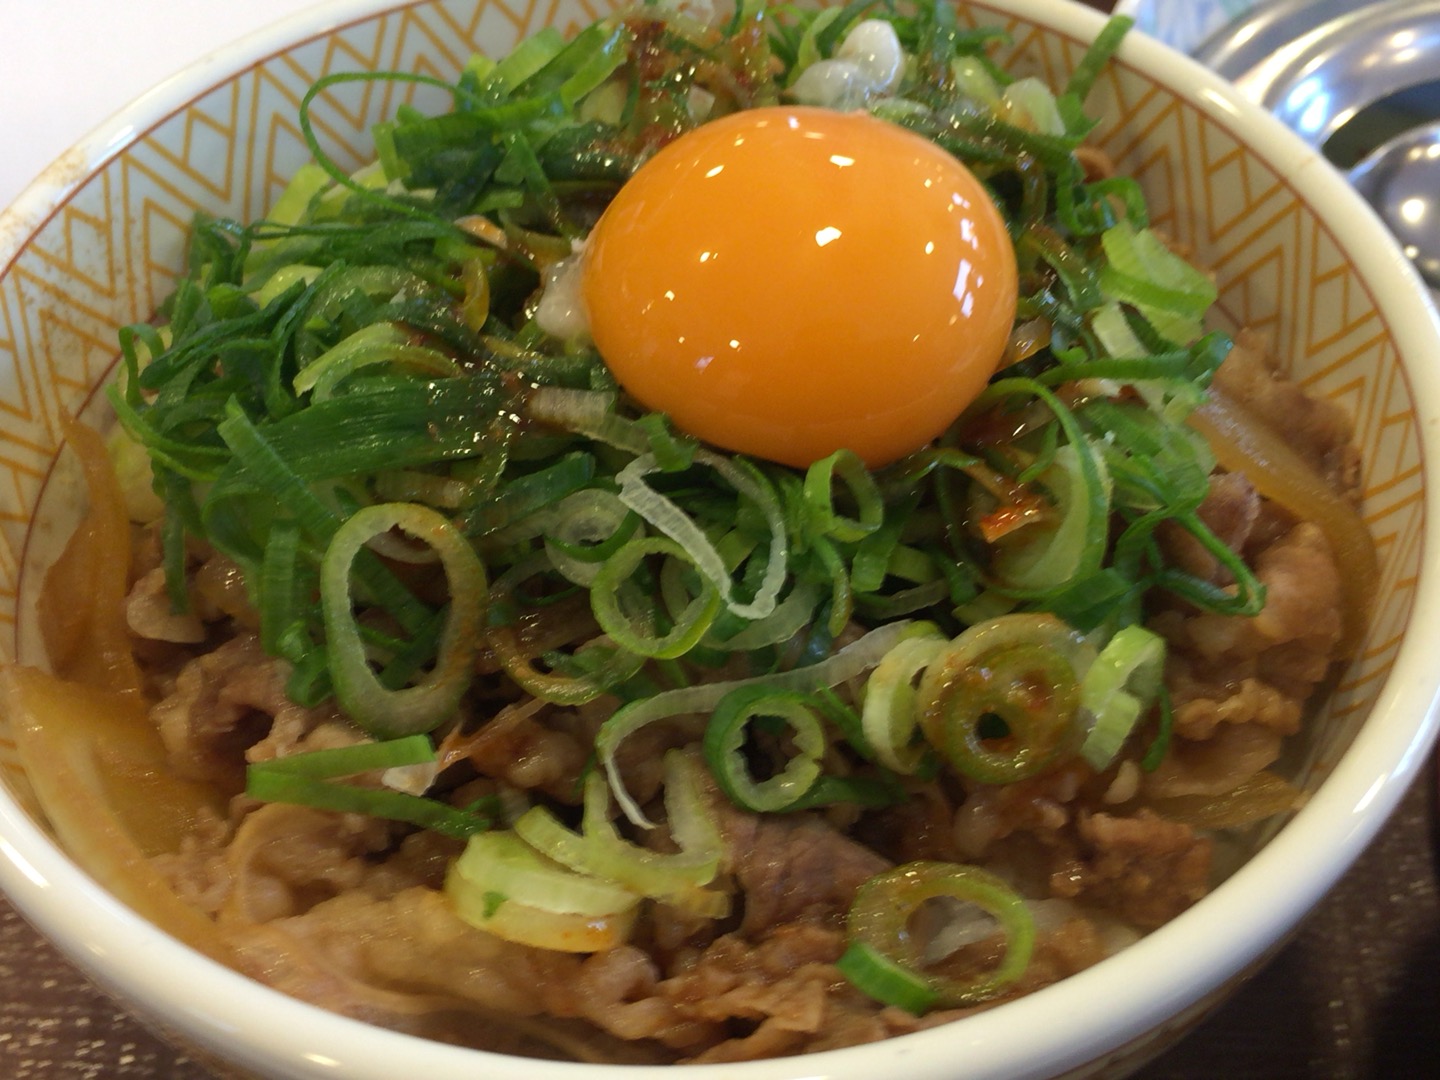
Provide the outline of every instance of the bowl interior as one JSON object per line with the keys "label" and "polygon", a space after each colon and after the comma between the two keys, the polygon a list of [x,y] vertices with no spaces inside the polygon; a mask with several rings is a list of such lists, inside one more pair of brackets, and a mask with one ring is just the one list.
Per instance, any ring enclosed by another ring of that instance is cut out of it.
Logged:
{"label": "bowl interior", "polygon": [[[40,662],[31,599],[75,504],[74,489],[59,467],[62,415],[104,416],[103,387],[116,365],[116,328],[152,317],[184,259],[184,231],[195,213],[257,218],[310,153],[296,118],[299,103],[314,80],[336,73],[399,69],[452,79],[476,49],[497,56],[546,23],[570,30],[611,8],[608,0],[540,5],[503,0],[449,0],[385,8],[375,3],[328,9],[342,18],[311,22],[302,37],[259,42],[224,58],[225,74],[181,79],[126,114],[134,135],[116,143],[121,121],[86,145],[87,167],[76,182],[30,192],[0,225],[0,552],[0,654]],[[1426,524],[1424,453],[1416,379],[1401,360],[1407,342],[1435,334],[1401,259],[1372,248],[1384,235],[1314,155],[1238,106],[1200,72],[1148,42],[1134,42],[1097,82],[1088,111],[1103,118],[1093,142],[1142,186],[1155,224],[1215,272],[1220,287],[1218,317],[1228,330],[1246,326],[1268,336],[1289,373],[1315,395],[1340,401],[1354,418],[1364,466],[1365,515],[1379,546],[1382,575],[1368,641],[1333,690],[1303,766],[1302,784],[1314,790],[1344,753],[1383,692],[1416,609]],[[1063,86],[1100,22],[1092,12],[1037,0],[960,3],[962,23],[1007,26],[1014,41],[998,57],[1013,70]],[[402,103],[441,109],[446,95],[398,81],[348,81],[324,91],[313,102],[314,134],[337,163],[352,168],[370,156],[369,128]],[[9,737],[0,729],[0,770],[5,792],[38,822],[43,821]]]}

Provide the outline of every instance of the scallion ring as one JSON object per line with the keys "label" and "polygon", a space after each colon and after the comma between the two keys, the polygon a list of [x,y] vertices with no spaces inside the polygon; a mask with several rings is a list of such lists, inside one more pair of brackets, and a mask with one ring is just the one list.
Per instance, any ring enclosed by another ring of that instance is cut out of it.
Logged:
{"label": "scallion ring", "polygon": [[[706,761],[722,790],[737,806],[755,812],[782,812],[800,799],[821,776],[821,760],[826,748],[826,738],[820,721],[804,693],[761,686],[740,687],[720,700],[707,726],[702,746]],[[743,751],[750,723],[761,718],[777,718],[790,729],[797,753],[774,775],[764,780],[755,780]]]}
{"label": "scallion ring", "polygon": [[1136,624],[1119,630],[1102,650],[1081,681],[1079,706],[1083,715],[1094,719],[1081,748],[1082,756],[1098,771],[1109,766],[1140,718],[1152,705],[1161,686],[1165,656],[1165,641],[1154,633]]}
{"label": "scallion ring", "polygon": [[727,610],[744,619],[759,620],[773,612],[788,575],[789,555],[787,527],[781,500],[764,474],[744,459],[701,450],[695,454],[694,463],[714,470],[722,479],[759,512],[770,535],[764,573],[753,599],[744,603],[734,596],[734,585],[723,557],[700,524],[674,501],[650,486],[645,478],[661,470],[653,454],[643,453],[618,473],[619,499],[655,529],[678,543],[703,576],[716,587]]}
{"label": "scallion ring", "polygon": [[1055,524],[1032,524],[1016,531],[1014,541],[997,543],[992,570],[1000,587],[1013,590],[1054,590],[1081,576],[1087,566],[1098,565],[1097,535],[1103,539],[1104,525],[1110,513],[1111,481],[1102,457],[1084,443],[1059,446],[1052,464],[1040,476],[1056,504]]}
{"label": "scallion ring", "polygon": [[1072,735],[1079,702],[1079,671],[1090,662],[1081,636],[1052,615],[1013,614],[975,625],[957,637],[948,650],[928,666],[917,693],[921,727],[928,741],[958,772],[983,783],[1004,785],[1035,775],[1057,759]]}
{"label": "scallion ring", "polygon": [[[584,816],[580,833],[567,828],[544,806],[531,807],[515,824],[515,833],[542,854],[575,871],[618,884],[638,894],[659,899],[693,892],[712,882],[718,870],[721,852],[720,846],[668,854],[643,848],[622,838],[610,820],[610,792],[603,773],[596,771],[587,776],[584,794]],[[666,797],[667,808],[675,802],[667,786]],[[667,770],[667,779],[676,775]]]}
{"label": "scallion ring", "polygon": [[568,869],[546,858],[512,832],[496,831],[474,835],[447,873],[444,889],[462,920],[507,940],[561,951],[592,952],[615,947],[630,935],[641,897],[625,888]]}
{"label": "scallion ring", "polygon": [[554,525],[544,534],[544,548],[553,566],[568,580],[575,584],[588,587],[593,583],[601,564],[635,536],[640,525],[639,517],[622,505],[613,492],[598,488],[588,488],[568,496],[557,505]]}
{"label": "scallion ring", "polygon": [[[684,655],[702,639],[722,607],[720,592],[708,577],[696,574],[698,590],[681,611],[670,612],[674,624],[668,633],[657,635],[648,628],[654,621],[648,614],[634,615],[626,611],[627,599],[638,591],[627,587],[647,556],[656,555],[675,560],[689,561],[689,553],[677,543],[665,537],[652,536],[631,540],[602,564],[591,585],[591,606],[597,622],[618,645],[635,654],[660,659],[672,659]],[[645,604],[648,599],[632,599],[631,603]]]}
{"label": "scallion ring", "polygon": [[940,996],[921,975],[894,960],[866,942],[851,941],[835,966],[848,981],[868,997],[883,1004],[897,1006],[917,1016],[923,1015],[940,1003]]}
{"label": "scallion ring", "polygon": [[[916,861],[870,878],[858,888],[846,921],[851,948],[841,969],[862,991],[916,1012],[938,1005],[955,1007],[978,1004],[995,997],[1026,972],[1034,948],[1035,922],[1022,898],[1001,878],[977,867],[942,862]],[[912,931],[912,919],[924,904],[944,897],[979,907],[996,921],[1005,941],[1002,960],[968,979],[926,969],[926,941]]]}
{"label": "scallion ring", "polygon": [[637,674],[643,665],[645,658],[600,637],[594,638],[576,650],[575,656],[586,661],[583,672],[574,674],[542,670],[535,665],[535,658],[525,651],[515,626],[507,624],[484,628],[484,643],[509,677],[530,695],[552,704],[574,706],[590,702]]}
{"label": "scallion ring", "polygon": [[915,680],[946,648],[948,640],[931,626],[930,630],[902,640],[883,657],[866,682],[861,717],[864,736],[880,763],[900,774],[914,774],[923,759],[923,746],[911,745],[917,722]]}
{"label": "scallion ring", "polygon": [[607,772],[613,793],[626,817],[637,826],[648,827],[653,825],[626,790],[615,755],[620,742],[645,726],[668,717],[711,712],[726,695],[740,687],[755,686],[808,692],[839,685],[872,668],[895,643],[913,630],[913,623],[901,621],[880,626],[817,663],[746,679],[704,683],[665,691],[621,705],[602,725],[594,740],[597,757]]}
{"label": "scallion ring", "polygon": [[[417,504],[393,503],[363,507],[339,526],[322,560],[320,589],[331,676],[339,706],[366,731],[382,739],[431,731],[453,713],[469,684],[477,636],[488,590],[485,568],[465,537],[442,514]],[[368,540],[397,527],[436,550],[447,576],[450,602],[432,671],[416,684],[395,691],[384,686],[372,671],[352,605],[351,565]]]}
{"label": "scallion ring", "polygon": [[[885,509],[882,495],[876,482],[860,458],[852,451],[841,449],[811,464],[805,475],[803,491],[808,520],[817,533],[844,543],[860,541],[877,530],[883,521]],[[848,517],[837,512],[834,505],[834,481],[837,476],[848,488],[856,506],[856,517]]]}

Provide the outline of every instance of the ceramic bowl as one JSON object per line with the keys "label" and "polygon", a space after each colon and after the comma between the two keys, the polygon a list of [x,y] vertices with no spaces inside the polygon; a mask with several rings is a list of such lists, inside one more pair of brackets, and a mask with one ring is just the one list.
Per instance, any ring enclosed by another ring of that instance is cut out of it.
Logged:
{"label": "ceramic bowl", "polygon": [[[1095,89],[1096,141],[1147,192],[1155,222],[1219,276],[1218,323],[1264,331],[1310,393],[1340,401],[1353,415],[1364,460],[1364,513],[1377,541],[1382,568],[1372,628],[1357,659],[1340,676],[1297,773],[1310,801],[1207,899],[1117,956],[1036,994],[959,1022],[875,1045],[732,1067],[669,1067],[671,1080],[906,1077],[919,1080],[1118,1075],[1162,1049],[1275,950],[1373,837],[1423,762],[1435,735],[1440,611],[1435,493],[1428,485],[1440,429],[1440,329],[1409,265],[1358,197],[1318,155],[1206,71],[1146,36],[1133,35]],[[602,1],[450,0],[404,4],[340,0],[221,54],[152,93],[75,148],[0,220],[0,651],[41,663],[32,616],[37,579],[73,495],[56,480],[63,414],[99,415],[116,356],[115,328],[151,316],[181,264],[185,226],[196,211],[256,218],[307,154],[294,122],[298,100],[315,78],[343,69],[402,68],[452,77],[475,48],[498,55],[547,22],[570,29],[601,14]],[[0,884],[33,922],[128,1007],[211,1057],[265,1076],[525,1080],[623,1080],[633,1068],[539,1063],[418,1041],[299,1004],[203,958],[147,924],[96,885],[51,839],[11,742],[0,734]],[[1007,26],[1013,39],[1001,60],[1061,84],[1103,23],[1093,9],[1054,0],[961,0],[961,22]],[[367,130],[411,92],[355,81],[319,102],[316,125],[336,159],[357,164],[368,152]]]}

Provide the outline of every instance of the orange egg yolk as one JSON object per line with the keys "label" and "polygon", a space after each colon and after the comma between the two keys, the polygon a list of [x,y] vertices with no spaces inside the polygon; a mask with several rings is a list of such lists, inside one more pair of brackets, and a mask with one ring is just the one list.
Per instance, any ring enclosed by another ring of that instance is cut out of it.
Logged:
{"label": "orange egg yolk", "polygon": [[1014,321],[1017,291],[1014,251],[1001,215],[981,183],[954,157],[920,136],[868,115],[802,107],[772,107],[743,111],[702,125],[657,152],[621,189],[587,240],[580,285],[593,340],[618,382],[645,407],[667,413],[678,428],[717,446],[802,468],[842,447],[876,468],[922,447],[939,435],[981,391],[1001,358]]}

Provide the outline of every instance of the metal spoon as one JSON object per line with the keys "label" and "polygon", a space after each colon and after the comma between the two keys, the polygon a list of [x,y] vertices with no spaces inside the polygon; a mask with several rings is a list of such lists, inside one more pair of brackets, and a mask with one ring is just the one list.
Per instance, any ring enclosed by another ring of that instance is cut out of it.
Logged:
{"label": "metal spoon", "polygon": [[1349,171],[1349,179],[1379,213],[1432,289],[1440,289],[1440,120],[1398,134],[1379,146]]}
{"label": "metal spoon", "polygon": [[1197,59],[1234,83],[1242,94],[1271,111],[1312,146],[1322,147],[1361,110],[1405,90],[1436,81],[1435,55],[1440,54],[1440,0],[1268,0],[1226,27],[1195,51]]}

